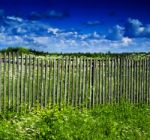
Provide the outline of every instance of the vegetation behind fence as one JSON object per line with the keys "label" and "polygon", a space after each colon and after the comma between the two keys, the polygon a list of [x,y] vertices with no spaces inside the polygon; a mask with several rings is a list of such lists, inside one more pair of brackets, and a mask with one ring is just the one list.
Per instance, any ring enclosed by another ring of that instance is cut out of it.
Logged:
{"label": "vegetation behind fence", "polygon": [[64,58],[40,58],[29,55],[21,55],[12,53],[12,54],[4,55],[0,57],[0,111],[4,111],[8,109],[11,109],[18,112],[22,110],[29,110],[36,105],[39,104],[41,108],[45,107],[48,105],[52,106],[57,104],[60,108],[63,105],[71,105],[76,107],[80,107],[84,106],[88,108],[91,108],[99,104],[112,103],[119,103],[121,99],[125,99],[132,103],[143,103],[150,104],[150,58],[148,57],[142,59],[134,60],[130,58],[77,58],[79,57],[73,58],[68,57]]}

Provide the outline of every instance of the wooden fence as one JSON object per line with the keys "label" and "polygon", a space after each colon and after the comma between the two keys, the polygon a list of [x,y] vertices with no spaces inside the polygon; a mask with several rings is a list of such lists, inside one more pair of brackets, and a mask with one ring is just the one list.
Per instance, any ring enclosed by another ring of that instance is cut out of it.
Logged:
{"label": "wooden fence", "polygon": [[69,57],[61,58],[38,58],[33,56],[27,55],[10,54],[6,56],[6,54],[0,57],[0,111],[4,111],[8,109],[13,110],[18,112],[22,110],[29,110],[36,105],[39,104],[41,108],[45,107],[48,105],[57,105],[60,107],[63,105],[71,105],[77,107],[83,107],[91,108],[99,104],[112,103],[112,104],[119,103],[121,99],[127,100],[132,103],[143,103],[150,104],[150,58],[147,58],[135,60],[128,58],[101,58],[97,59],[93,58],[67,58]]}

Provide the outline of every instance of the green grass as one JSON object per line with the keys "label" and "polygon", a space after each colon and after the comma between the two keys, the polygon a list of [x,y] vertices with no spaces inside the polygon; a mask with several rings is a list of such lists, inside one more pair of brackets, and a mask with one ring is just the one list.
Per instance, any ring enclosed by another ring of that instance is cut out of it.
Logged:
{"label": "green grass", "polygon": [[33,112],[26,114],[20,114],[16,115],[14,112],[8,113],[8,112],[3,115],[0,115],[0,139],[8,139],[20,140],[24,139],[31,140],[29,139],[54,140],[99,140],[103,139],[108,140],[117,140],[121,139],[126,140],[145,140],[150,139],[150,106],[144,105],[134,105],[127,103],[122,103],[119,105],[101,105],[96,108],[91,110],[87,109],[78,110],[71,107],[63,107],[61,111],[56,107],[52,109],[34,110]]}

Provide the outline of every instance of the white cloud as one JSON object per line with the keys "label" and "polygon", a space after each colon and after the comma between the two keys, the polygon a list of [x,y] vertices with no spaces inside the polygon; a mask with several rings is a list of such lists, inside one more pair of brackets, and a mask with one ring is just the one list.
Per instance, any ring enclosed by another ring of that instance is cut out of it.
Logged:
{"label": "white cloud", "polygon": [[110,30],[108,35],[107,38],[111,40],[121,40],[123,38],[124,34],[124,27],[122,27],[118,25],[114,26],[116,27],[112,27],[114,28]]}
{"label": "white cloud", "polygon": [[51,27],[49,28],[48,29],[48,33],[54,33],[52,34],[57,35],[57,33],[61,30],[57,28],[53,28]]}
{"label": "white cloud", "polygon": [[122,41],[126,47],[127,46],[132,42],[132,39],[127,37],[123,37],[122,40]]}
{"label": "white cloud", "polygon": [[136,29],[138,32],[142,32],[146,34],[141,38],[137,38],[129,37],[124,35],[125,29],[125,28],[118,25],[117,25],[110,31],[108,37],[102,36],[98,33],[96,31],[92,33],[81,33],[77,31],[73,30],[74,31],[68,31],[47,25],[44,23],[37,21],[32,21],[21,19],[19,23],[17,18],[15,17],[8,18],[8,17],[4,20],[7,24],[7,26],[1,25],[0,26],[0,48],[8,47],[12,46],[25,46],[34,49],[42,51],[57,52],[109,52],[107,51],[116,52],[141,51],[150,51],[150,41],[148,37],[143,37],[150,34],[150,25],[143,26],[139,21],[135,20],[133,23],[137,25],[141,25]]}
{"label": "white cloud", "polygon": [[18,17],[11,16],[7,16],[7,19],[12,20],[19,22],[22,22],[24,20],[22,18]]}

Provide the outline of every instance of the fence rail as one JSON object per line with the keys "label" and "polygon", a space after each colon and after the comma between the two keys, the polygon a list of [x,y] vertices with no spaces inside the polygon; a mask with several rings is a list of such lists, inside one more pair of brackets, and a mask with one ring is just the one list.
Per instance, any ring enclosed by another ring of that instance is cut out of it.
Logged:
{"label": "fence rail", "polygon": [[77,107],[83,107],[91,108],[99,104],[112,103],[119,103],[122,98],[132,103],[143,103],[150,104],[150,58],[148,57],[143,59],[135,60],[127,58],[113,58],[99,59],[89,58],[91,59],[83,58],[56,58],[58,59],[47,58],[43,59],[28,55],[24,55],[12,54],[6,55],[0,57],[0,111],[4,111],[8,109],[11,109],[18,112],[23,110],[28,111],[38,103],[41,108],[45,107],[50,104],[52,105],[50,106],[57,105],[60,107],[63,105],[71,105]]}

